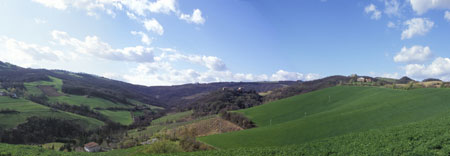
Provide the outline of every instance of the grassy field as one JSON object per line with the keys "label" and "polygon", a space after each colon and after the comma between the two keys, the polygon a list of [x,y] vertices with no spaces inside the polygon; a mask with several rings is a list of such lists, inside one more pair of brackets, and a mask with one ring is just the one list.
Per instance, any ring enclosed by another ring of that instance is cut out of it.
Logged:
{"label": "grassy field", "polygon": [[[139,106],[146,105],[148,104],[145,104],[139,101],[131,99],[128,100],[133,104]],[[150,107],[150,109],[155,110],[164,110],[165,108],[157,106],[149,105]]]}
{"label": "grassy field", "polygon": [[450,108],[450,89],[434,89],[430,88],[409,90],[397,90],[385,88],[367,87],[358,87],[340,86],[321,90],[281,100],[244,110],[239,111],[247,116],[257,124],[258,128],[235,132],[209,136],[198,139],[216,147],[224,149],[242,147],[251,147],[278,146],[307,143],[315,140],[337,136],[351,133],[401,125],[419,121],[438,116],[449,112]]}
{"label": "grassy field", "polygon": [[[70,105],[78,105],[76,106],[85,105],[91,107],[91,109],[98,108],[120,107],[123,108],[130,108],[134,106],[131,106],[112,102],[108,100],[103,99],[94,97],[81,96],[75,95],[63,94],[61,90],[63,84],[62,80],[54,77],[48,77],[53,81],[40,81],[25,83],[24,84],[27,89],[27,94],[39,95],[44,94],[42,90],[38,86],[51,86],[57,90],[62,96],[49,96],[49,102],[55,103],[57,102],[66,103]],[[103,110],[105,111],[98,111],[113,121],[120,123],[124,125],[130,125],[133,121],[130,112],[126,111],[113,111]],[[159,109],[159,107],[155,107],[155,109]]]}
{"label": "grassy field", "polygon": [[179,119],[181,119],[189,116],[194,112],[192,111],[187,111],[185,112],[181,112],[177,113],[169,114],[165,116],[152,121],[152,124],[158,124],[166,122],[173,122]]}
{"label": "grassy field", "polygon": [[129,108],[133,106],[131,106],[115,103],[112,102],[104,99],[94,97],[90,97],[74,95],[64,95],[66,96],[50,97],[49,100],[51,102],[62,102],[66,103],[70,105],[75,105],[79,106],[82,105],[86,105],[92,108],[101,108],[116,107]]}
{"label": "grassy field", "polygon": [[[352,133],[335,137],[327,138],[297,145],[277,146],[250,148],[241,147],[237,148],[211,151],[194,152],[170,154],[161,154],[164,155],[191,156],[208,156],[212,155],[223,156],[240,156],[244,155],[261,156],[309,155],[340,155],[344,156],[351,155],[439,155],[446,156],[450,151],[450,140],[449,142],[450,132],[448,129],[450,121],[450,115],[447,114],[413,123],[386,128],[376,129],[363,132]],[[101,156],[105,155],[112,156],[120,155],[121,156],[139,156],[150,155],[143,152],[149,146],[139,146],[127,149],[115,150],[109,152],[99,153],[88,153],[84,152],[80,153],[57,152],[33,146],[23,145],[9,145],[0,143],[0,155],[13,155],[22,156],[39,154],[44,156],[57,155],[62,155],[73,156],[71,155]]]}
{"label": "grassy field", "polygon": [[48,143],[41,146],[46,149],[59,151],[59,150],[63,145],[64,147],[64,143],[54,142],[52,143]]}
{"label": "grassy field", "polygon": [[[65,96],[51,97],[49,99],[50,102],[63,102],[71,105],[75,105],[79,106],[82,105],[86,105],[90,107],[91,109],[98,108],[119,107],[124,108],[128,108],[132,107],[132,106],[115,103],[112,102],[104,99],[94,97],[90,97],[73,95],[63,95]],[[99,112],[107,117],[111,120],[120,123],[124,125],[128,125],[132,124],[133,120],[129,111],[117,111],[101,110]]]}
{"label": "grassy field", "polygon": [[104,110],[99,111],[99,112],[107,117],[111,120],[115,122],[117,122],[123,125],[129,125],[133,123],[133,118],[131,116],[130,112],[126,111],[116,111]]}
{"label": "grassy field", "polygon": [[62,93],[62,89],[63,81],[60,79],[53,77],[50,76],[49,78],[53,81],[40,81],[24,83],[25,88],[26,87],[28,95],[29,94],[36,95],[40,95],[44,93],[36,86],[42,85],[49,86],[53,86],[58,92]]}
{"label": "grassy field", "polygon": [[22,123],[26,122],[27,118],[32,116],[49,117],[67,119],[74,120],[83,126],[89,129],[95,128],[104,125],[104,123],[98,120],[91,118],[86,117],[71,113],[58,111],[53,111],[49,108],[45,106],[37,104],[27,100],[23,99],[14,99],[7,97],[0,97],[0,109],[12,109],[21,113],[15,114],[0,114],[0,127],[5,128],[12,128]]}

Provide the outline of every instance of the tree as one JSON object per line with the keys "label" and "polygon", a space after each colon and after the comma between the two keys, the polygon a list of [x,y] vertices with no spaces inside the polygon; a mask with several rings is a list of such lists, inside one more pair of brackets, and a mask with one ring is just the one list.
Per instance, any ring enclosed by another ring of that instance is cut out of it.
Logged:
{"label": "tree", "polygon": [[410,82],[408,87],[407,90],[409,90],[413,89],[414,85],[414,83],[412,82]]}

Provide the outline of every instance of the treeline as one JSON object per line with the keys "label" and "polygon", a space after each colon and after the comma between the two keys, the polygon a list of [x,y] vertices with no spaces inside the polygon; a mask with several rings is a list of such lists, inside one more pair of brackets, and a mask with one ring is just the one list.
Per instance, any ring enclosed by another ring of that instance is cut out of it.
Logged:
{"label": "treeline", "polygon": [[84,95],[101,98],[107,100],[111,101],[115,103],[120,103],[129,105],[133,105],[127,100],[127,97],[121,94],[112,92],[112,91],[100,89],[96,89],[84,87],[74,86],[67,84],[67,82],[65,82],[62,87],[62,90],[64,93],[76,95]]}
{"label": "treeline", "polygon": [[59,70],[56,71],[53,71],[48,75],[62,79],[63,81],[62,91],[65,93],[77,95],[85,95],[90,96],[97,97],[109,100],[116,103],[131,104],[127,99],[134,99],[144,103],[159,106],[164,106],[157,99],[144,92],[142,89],[147,87],[135,85],[119,81],[104,78],[93,75],[81,73],[75,73]]}
{"label": "treeline", "polygon": [[214,91],[209,94],[204,96],[196,101],[195,103],[191,104],[190,109],[194,109],[194,116],[203,116],[213,114],[217,114],[221,111],[225,111],[243,109],[248,108],[262,104],[262,97],[255,91],[249,91],[233,89],[223,89],[225,90]]}
{"label": "treeline", "polygon": [[274,90],[269,94],[265,96],[264,97],[264,103],[277,100],[289,97],[314,91],[326,88],[335,86],[340,84],[349,82],[352,78],[351,77],[343,76],[331,76],[326,78],[310,81],[304,82],[294,85],[287,87]]}
{"label": "treeline", "polygon": [[256,127],[254,123],[249,119],[243,115],[238,113],[233,112],[221,111],[220,113],[220,117],[225,120],[227,120],[245,129],[253,128]]}
{"label": "treeline", "polygon": [[175,107],[178,109],[184,109],[196,101],[201,98],[201,96],[218,90],[224,88],[232,89],[243,88],[247,90],[254,90],[257,92],[265,92],[273,90],[287,86],[297,84],[301,81],[280,81],[276,82],[227,82],[205,83],[196,83],[180,85],[168,86],[160,86],[142,87],[142,90],[148,95],[152,95],[157,96],[160,101],[164,102],[167,106],[171,107]]}
{"label": "treeline", "polygon": [[131,129],[142,127],[146,127],[150,125],[152,120],[159,118],[167,114],[165,110],[160,110],[155,112],[153,111],[144,111],[144,114],[142,115],[137,116],[136,114],[135,116],[133,111],[133,118],[134,120],[132,124],[128,126],[130,130]]}
{"label": "treeline", "polygon": [[107,107],[105,108],[97,107],[93,109],[98,110],[103,110],[118,111],[131,111],[133,112],[138,111],[142,111],[146,110],[151,111],[151,108],[150,108],[146,106],[136,106],[132,108],[116,107]]}
{"label": "treeline", "polygon": [[7,109],[0,109],[0,114],[17,114],[21,112],[18,112],[18,111],[6,108]]}
{"label": "treeline", "polygon": [[13,129],[4,131],[0,138],[1,142],[13,144],[41,144],[51,142],[75,142],[72,140],[81,136],[87,136],[81,126],[72,121],[56,119],[52,118],[45,118],[31,117],[27,119],[27,122],[19,125]]}
{"label": "treeline", "polygon": [[27,122],[19,125],[15,129],[1,130],[0,128],[0,142],[12,144],[40,144],[52,142],[60,142],[74,145],[83,146],[85,143],[93,141],[100,143],[106,142],[107,144],[117,142],[127,130],[127,127],[116,123],[106,123],[106,125],[101,127],[94,130],[88,130],[84,129],[81,125],[77,124],[76,120],[67,120],[52,118],[31,117],[27,119]]}

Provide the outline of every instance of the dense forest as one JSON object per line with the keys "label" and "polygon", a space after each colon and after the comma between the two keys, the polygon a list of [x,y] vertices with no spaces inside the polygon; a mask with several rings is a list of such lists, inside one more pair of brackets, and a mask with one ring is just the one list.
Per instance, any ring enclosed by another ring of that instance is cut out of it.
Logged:
{"label": "dense forest", "polygon": [[242,89],[225,89],[212,92],[202,97],[192,104],[191,103],[190,109],[194,110],[194,116],[203,116],[211,114],[217,114],[222,111],[236,110],[248,108],[262,104],[262,97],[257,92],[253,90],[249,91]]}

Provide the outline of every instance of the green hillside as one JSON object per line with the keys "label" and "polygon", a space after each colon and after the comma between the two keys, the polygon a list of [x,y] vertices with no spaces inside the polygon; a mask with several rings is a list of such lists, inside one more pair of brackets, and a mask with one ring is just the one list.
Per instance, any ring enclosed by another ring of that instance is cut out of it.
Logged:
{"label": "green hillside", "polygon": [[107,117],[111,120],[115,122],[117,122],[123,125],[129,125],[133,123],[133,120],[129,111],[117,111],[101,110],[99,112]]}
{"label": "green hillside", "polygon": [[[62,92],[63,81],[61,79],[49,76],[50,81],[37,81],[24,83],[26,90],[26,94],[37,95],[45,95],[49,98],[49,102],[54,103],[66,103],[66,104],[79,106],[84,105],[89,106],[91,109],[100,108],[104,109],[109,108],[132,108],[135,106],[114,102],[102,98],[85,96],[66,94]],[[105,116],[112,121],[117,122],[123,125],[129,125],[133,123],[133,119],[129,111],[115,111],[101,110],[100,113]],[[140,106],[146,105],[140,102],[136,100],[129,100],[134,104]],[[162,110],[163,108],[155,106],[147,105],[147,106],[151,109],[157,109]],[[16,122],[10,121],[10,123],[14,123],[14,126],[21,122]],[[21,121],[25,119],[20,118]]]}
{"label": "green hillside", "polygon": [[[248,148],[244,147],[229,149],[210,151],[181,153],[171,154],[160,154],[163,155],[192,156],[207,156],[214,155],[221,156],[262,155],[266,156],[305,155],[396,155],[447,155],[450,151],[450,140],[449,142],[450,132],[448,131],[450,120],[450,115],[446,114],[438,117],[400,126],[371,130],[363,132],[353,133],[335,137],[328,138],[297,145],[264,147]],[[58,152],[50,150],[46,150],[35,146],[0,144],[0,155],[15,155],[20,156],[33,155],[37,153],[44,156],[51,155],[76,155],[99,156],[105,155],[112,156],[118,155],[123,156],[151,155],[143,152],[149,146],[139,146],[127,149],[122,149],[99,153],[73,152]]]}
{"label": "green hillside", "polygon": [[0,97],[0,109],[8,109],[17,111],[20,113],[14,113],[8,114],[0,113],[0,128],[13,128],[18,125],[25,122],[28,117],[36,116],[43,117],[50,117],[64,119],[74,120],[85,127],[90,129],[99,127],[105,124],[97,119],[90,118],[67,112],[57,111],[52,111],[51,108],[42,105],[23,99],[13,99],[8,97],[2,96],[4,97]]}
{"label": "green hillside", "polygon": [[210,136],[199,138],[200,140],[216,147],[226,149],[230,148],[245,147],[275,146],[306,143],[315,140],[357,132],[388,127],[401,125],[435,117],[437,117],[450,111],[450,89],[433,89],[397,90],[384,88],[370,87],[358,87],[341,86],[321,90],[297,96],[273,102],[248,109],[239,111],[247,116],[260,127],[252,129]]}

